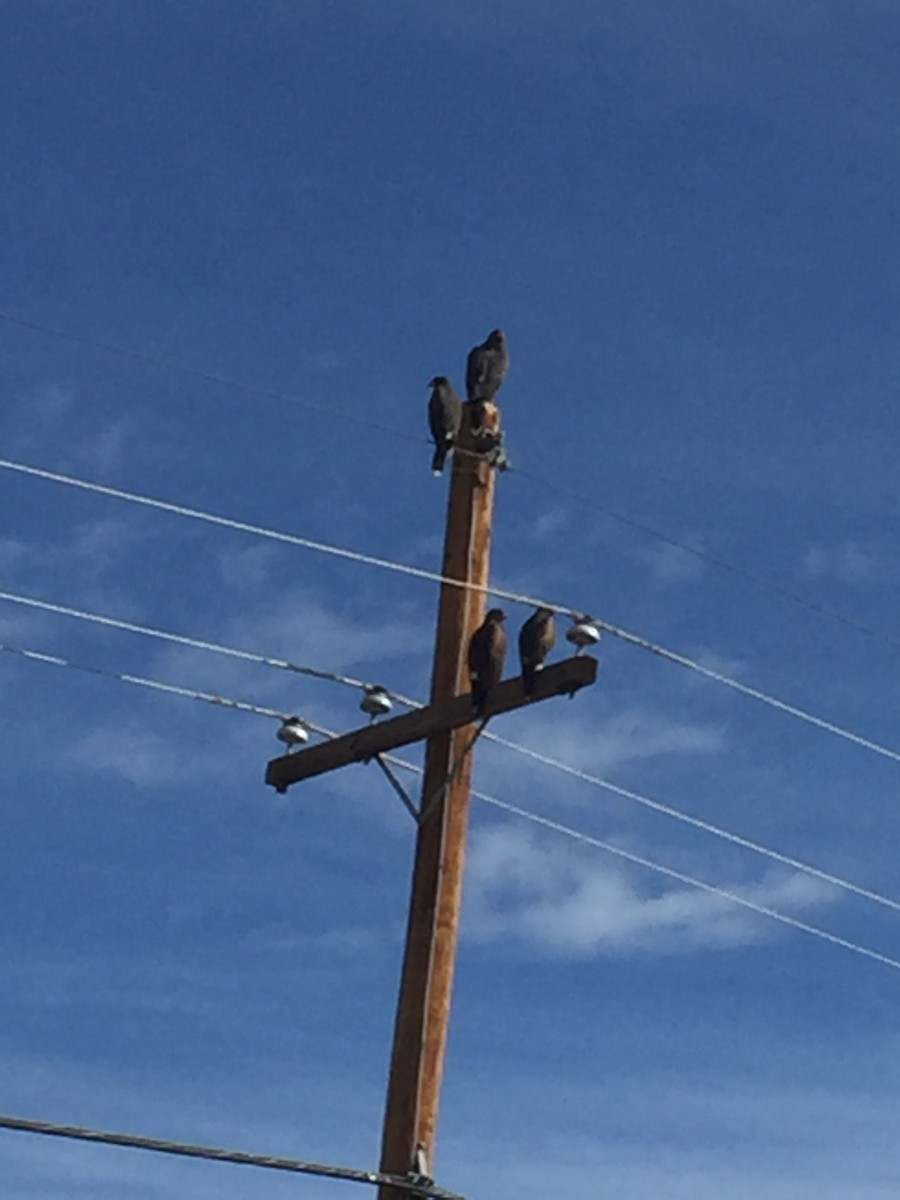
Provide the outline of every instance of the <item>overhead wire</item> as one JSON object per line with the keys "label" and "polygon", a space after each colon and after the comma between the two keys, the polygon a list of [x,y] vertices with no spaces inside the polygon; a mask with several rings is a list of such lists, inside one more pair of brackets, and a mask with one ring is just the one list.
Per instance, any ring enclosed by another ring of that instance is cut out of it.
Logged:
{"label": "overhead wire", "polygon": [[[66,668],[119,682],[126,683],[163,693],[205,702],[223,708],[249,713],[274,719],[285,720],[289,714],[273,708],[229,697],[159,680],[149,677],[100,667],[71,660],[57,654],[12,645],[0,642],[0,652],[16,656],[25,660]],[[320,731],[308,722],[304,721],[315,733]]]}
{"label": "overhead wire", "polygon": [[[63,330],[0,310],[0,320],[4,323],[174,373],[283,403],[297,404],[327,414],[330,421],[337,419],[377,430],[395,439],[418,443],[419,439],[405,434],[395,425],[380,423],[368,413],[363,419],[344,407],[338,409],[298,394],[260,386],[139,350],[117,345],[85,335]],[[835,621],[875,639],[900,648],[900,638],[869,625],[831,606],[814,601],[765,576],[664,532],[647,523],[629,516],[556,480],[550,480],[535,472],[518,466],[511,468],[513,476],[532,481],[548,489],[568,496],[579,504],[591,507],[617,523],[660,541],[714,567],[790,601],[818,615]]]}
{"label": "overhead wire", "polygon": [[653,538],[698,560],[782,598],[789,600],[815,614],[835,621],[875,639],[883,641],[900,649],[900,638],[883,630],[877,629],[831,606],[812,600],[766,576],[734,563],[690,543],[666,533],[583,494],[565,484],[550,480],[532,471],[516,466],[514,475],[565,495],[580,505],[592,508],[619,524]]}
{"label": "overhead wire", "polygon": [[[538,607],[547,607],[558,613],[585,612],[584,606],[569,605],[492,585],[481,585],[459,580],[436,571],[289,533],[215,514],[8,459],[0,458],[0,468],[78,488],[103,495],[347,560],[421,579],[488,594],[517,603]],[[595,622],[601,629],[620,640],[668,661],[691,670],[708,679],[835,736],[899,763],[900,753],[894,749],[715,669],[639,634],[601,618]]]}
{"label": "overhead wire", "polygon": [[[625,860],[720,897],[799,930],[900,970],[900,961],[761,904],[737,893],[671,868],[577,829],[473,788],[472,795],[492,806],[584,843],[606,851]],[[120,673],[74,663],[59,656],[2,645],[0,650],[6,650],[28,659],[53,665],[69,667],[129,683],[261,716],[281,718],[282,714],[277,710],[127,673]],[[804,863],[733,835],[726,835],[738,844],[804,873],[893,909],[900,908],[896,901]],[[383,755],[385,762],[421,775],[424,768],[396,755]],[[334,730],[303,720],[310,729],[324,737],[336,736]],[[572,773],[604,787],[608,784],[571,768]],[[688,823],[699,824],[709,832],[724,833],[712,826],[692,820]],[[613,786],[612,790],[634,799],[639,795]],[[651,802],[651,806],[675,815],[677,811]]]}
{"label": "overhead wire", "polygon": [[[332,423],[337,412],[334,406],[281,390],[248,383],[230,376],[195,367],[144,351],[120,346],[18,317],[6,312],[0,312],[0,321],[85,347],[215,385],[288,405],[302,404],[306,408],[326,414]],[[370,432],[376,429],[396,439],[418,442],[417,438],[403,434],[402,430],[371,418],[369,414],[360,418],[344,407],[339,410],[340,419],[361,426]]]}
{"label": "overhead wire", "polygon": [[465,1200],[460,1194],[438,1187],[433,1181],[422,1176],[402,1176],[264,1154],[111,1131],[76,1125],[69,1125],[2,1114],[0,1118],[0,1129],[146,1151],[172,1156],[205,1160],[372,1185],[396,1186],[401,1192],[437,1200]]}
{"label": "overhead wire", "polygon": [[210,652],[309,677],[358,689],[365,689],[369,684],[365,681],[347,675],[293,662],[287,659],[232,647],[219,643],[85,610],[79,608],[0,589],[0,600],[41,611],[53,613],[191,648]]}
{"label": "overhead wire", "polygon": [[[608,781],[516,742],[488,732],[482,723],[446,779],[431,797],[427,797],[416,819],[424,821],[430,813],[437,799],[479,736],[574,777],[766,858],[894,911],[900,911],[900,903],[884,894],[855,883],[801,860],[771,848],[634,791]],[[28,660],[70,669],[225,708],[283,721],[288,716],[281,710],[144,676],[76,662],[59,655],[0,643],[0,651]],[[336,736],[334,732],[303,717],[303,724],[320,736],[328,738]],[[389,762],[391,756],[382,756]]]}
{"label": "overhead wire", "polygon": [[495,734],[485,734],[491,741],[589,784],[593,785],[718,838],[819,879],[825,882],[900,912],[900,902],[884,895],[848,881],[804,861],[771,848],[635,791],[609,781],[535,750],[530,747]]}
{"label": "overhead wire", "polygon": [[[460,586],[468,586],[438,573],[183,506],[9,460],[0,460],[0,467],[204,521],[429,580]],[[677,810],[496,735],[486,734],[487,738],[565,772],[799,870],[899,909],[897,902],[846,881]],[[874,741],[715,670],[639,635],[601,620],[597,623],[612,635],[673,662],[696,671],[710,679],[872,751],[900,762],[900,753]],[[366,687],[364,681],[202,641],[93,615],[61,605],[32,601],[35,606],[154,636],[255,661],[355,687]],[[144,678],[74,664],[59,657],[10,647],[0,647],[32,658],[84,670],[229,707],[273,717],[283,715],[273,710]],[[0,313],[0,319],[165,368],[179,369],[211,382],[285,400],[285,394],[253,387],[212,373],[181,367],[163,359],[71,335]],[[816,611],[838,618],[878,637],[876,631],[808,601],[764,579],[595,504],[617,520],[658,537],[672,545],[795,599]],[[519,593],[486,586],[482,590],[514,602],[551,607],[558,612],[573,611],[573,606],[564,606]],[[26,599],[2,592],[0,598],[26,603]],[[416,702],[392,693],[397,698],[418,707]]]}
{"label": "overhead wire", "polygon": [[[472,789],[472,796],[497,809],[514,815],[576,841],[605,851],[624,860],[726,900],[797,930],[900,971],[900,960],[852,941],[753,900],[739,893],[668,867],[609,842],[479,790]],[[423,767],[392,755],[385,755],[386,759],[394,765],[422,775]]]}

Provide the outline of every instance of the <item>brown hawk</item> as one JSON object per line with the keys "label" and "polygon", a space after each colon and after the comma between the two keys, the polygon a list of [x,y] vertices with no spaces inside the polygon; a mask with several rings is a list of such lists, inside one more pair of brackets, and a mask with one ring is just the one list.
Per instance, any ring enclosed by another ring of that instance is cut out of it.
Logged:
{"label": "brown hawk", "polygon": [[443,470],[446,458],[452,449],[458,436],[462,418],[462,402],[456,393],[449,379],[444,376],[436,376],[430,380],[429,385],[433,390],[429,400],[428,411],[429,428],[435,444],[435,450],[432,461],[432,469],[435,475],[440,475]]}
{"label": "brown hawk", "polygon": [[473,348],[468,355],[466,369],[466,387],[467,399],[472,407],[472,430],[476,435],[482,430],[484,405],[492,402],[504,379],[509,366],[509,358],[504,331],[496,329],[490,332],[484,343]]}
{"label": "brown hawk", "polygon": [[501,609],[495,608],[488,611],[483,623],[472,635],[468,650],[468,663],[471,682],[474,713],[478,716],[482,715],[489,692],[501,680],[507,648],[507,641],[503,623],[506,614]]}
{"label": "brown hawk", "polygon": [[525,621],[519,633],[518,644],[523,682],[523,690],[528,697],[533,694],[536,675],[543,665],[545,659],[554,646],[556,638],[555,618],[553,610],[545,607],[538,607],[533,615]]}

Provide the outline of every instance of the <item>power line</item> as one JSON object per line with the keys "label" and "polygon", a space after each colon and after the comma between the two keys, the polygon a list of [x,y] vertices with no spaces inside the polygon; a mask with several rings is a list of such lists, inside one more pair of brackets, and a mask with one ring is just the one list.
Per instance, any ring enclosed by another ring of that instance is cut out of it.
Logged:
{"label": "power line", "polygon": [[[192,648],[212,652],[226,656],[358,689],[365,689],[369,684],[365,681],[346,675],[292,662],[288,660],[241,649],[124,620],[12,592],[0,590],[0,600],[117,629]],[[398,694],[395,699],[403,701]]]}
{"label": "power line", "polygon": [[[882,904],[900,911],[900,903],[880,894],[849,882],[827,872],[670,806],[606,780],[497,734],[485,731],[484,738],[581,780],[647,807],[691,826]],[[339,674],[296,664],[211,642],[16,594],[0,591],[0,599],[156,638],[308,675],[355,688],[364,686],[361,682]],[[170,685],[71,663],[57,656],[10,648],[13,653],[94,673],[177,693],[178,689]],[[253,706],[208,694],[185,690],[183,694],[225,707],[243,707],[253,711]],[[412,708],[422,708],[421,702],[386,688],[389,695]],[[260,716],[279,717],[284,715],[270,709],[259,709]]]}
{"label": "power line", "polygon": [[759,904],[737,893],[706,882],[655,862],[583,832],[481,792],[472,793],[486,803],[588,845],[602,849],[616,856],[737,904],[759,914],[898,970],[900,970],[900,961],[780,912],[768,906]]}
{"label": "power line", "polygon": [[[403,434],[396,426],[379,423],[369,416],[361,418],[344,408],[337,409],[299,395],[262,387],[148,353],[62,330],[0,311],[0,320],[9,324],[161,369],[282,403],[299,404],[328,415],[330,422],[335,418],[387,434],[392,438],[418,444],[420,439]],[[580,504],[591,507],[620,524],[682,551],[714,567],[797,604],[806,609],[896,647],[900,647],[900,639],[882,630],[878,630],[830,606],[812,600],[759,573],[731,562],[642,522],[560,483],[516,466],[514,476],[534,481],[552,491],[567,495]]]}
{"label": "power line", "polygon": [[[0,312],[0,321],[85,347],[100,351],[222,387],[229,388],[254,396],[293,406],[299,404],[328,416],[330,423],[334,420],[336,410],[333,406],[298,395],[252,384],[200,368],[194,367],[142,351],[119,346],[55,328]],[[398,428],[356,415],[344,408],[340,410],[340,419],[359,425],[369,431],[376,429],[396,439],[419,443],[419,439],[403,434]]]}
{"label": "power line", "polygon": [[[116,671],[70,660],[59,655],[0,643],[0,652],[10,654],[27,660],[66,668],[112,680],[142,687],[163,693],[205,702],[220,708],[226,708],[274,719],[285,720],[287,715],[278,710],[214,693],[210,693],[138,675]],[[304,721],[315,733],[320,731],[308,722]]]}
{"label": "power line", "polygon": [[[517,603],[538,607],[547,607],[559,613],[584,612],[584,606],[573,606],[493,586],[468,585],[438,572],[389,559],[213,514],[200,510],[6,459],[0,459],[0,468],[60,483],[114,498],[321,553],[429,581],[483,592]],[[707,666],[698,661],[601,618],[597,623],[602,629],[618,639],[692,671],[757,701],[840,738],[900,763],[900,752]]]}
{"label": "power line", "polygon": [[[478,735],[541,763],[658,812],[671,818],[834,886],[896,911],[900,911],[900,902],[798,859],[758,843],[651,798],[598,777],[518,743],[480,729]],[[59,655],[0,644],[0,651],[12,654],[27,660],[63,667],[181,697],[205,702],[220,708],[225,708],[273,719],[284,720],[286,714],[272,708],[146,677],[75,662]],[[337,736],[333,731],[310,722],[304,717],[303,722],[312,731],[324,737]],[[431,805],[430,799],[421,810],[423,820]]]}
{"label": "power line", "polygon": [[670,650],[637,634],[600,622],[603,628],[618,638],[676,664],[686,667],[710,679],[786,714],[880,755],[900,762],[900,752],[893,749],[754,687],[743,683],[675,651]]}
{"label": "power line", "polygon": [[870,637],[900,648],[900,639],[882,630],[876,629],[828,605],[812,600],[757,572],[752,571],[668,534],[584,495],[565,485],[517,467],[514,474],[567,496],[581,505],[593,508],[619,524],[653,538],[710,565],[782,598],[787,599],[815,614],[831,619]]}
{"label": "power line", "polygon": [[[615,856],[711,894],[715,895],[805,933],[893,968],[900,971],[900,960],[871,949],[790,916],[768,906],[759,904],[735,892],[696,878],[619,847],[582,831],[503,800],[482,791],[473,790],[471,794],[493,807],[519,817],[577,841],[603,850]],[[385,759],[393,765],[421,775],[422,767],[393,755],[386,755]]]}
{"label": "power line", "polygon": [[[736,893],[672,869],[586,833],[480,791],[473,791],[473,795],[495,807],[669,877],[711,893],[832,943],[899,969],[900,962],[741,896]],[[690,823],[804,873],[893,909],[900,908],[896,901],[802,862],[680,813],[676,810],[533,752],[529,753],[551,766],[557,766],[576,776]],[[257,715],[280,718],[282,714],[276,710],[138,676],[76,664],[59,656],[2,645],[0,649],[19,655],[27,659],[76,669],[182,696]],[[387,754],[386,762],[421,775],[422,768],[402,758]],[[333,730],[304,721],[313,731],[327,737],[337,736]],[[493,735],[494,739],[512,749],[530,751]]]}
{"label": "power line", "polygon": [[714,836],[751,851],[894,910],[900,912],[900,903],[882,894],[852,883],[803,861],[768,847],[642,794],[613,783],[518,743],[510,741],[496,734],[483,735],[498,744],[587,783],[596,786]]}
{"label": "power line", "polygon": [[[410,1182],[394,1176],[297,1160],[203,1146],[1,1115],[0,1126],[8,1129],[197,1158],[374,1184],[402,1185],[408,1193],[445,1200],[462,1200],[458,1195],[423,1181]],[[752,900],[733,891],[665,866],[655,861],[477,789],[473,795],[492,807],[665,876],[678,882],[696,888],[823,941],[894,969],[900,970],[899,960]],[[277,712],[172,685],[162,685],[163,690],[268,716],[278,716]],[[0,648],[22,654],[26,657],[56,665],[76,666],[60,657],[5,647]],[[157,686],[157,681],[79,666],[126,682]],[[422,767],[392,755],[385,757],[394,765],[421,775]],[[841,887],[845,883],[812,868],[812,873]],[[779,856],[781,860],[802,870],[810,871],[806,865]],[[863,891],[869,898],[885,900],[876,894]],[[335,736],[331,730],[318,729],[325,736]]]}
{"label": "power line", "polygon": [[80,1126],[60,1124],[0,1114],[0,1128],[33,1134],[142,1150],[174,1156],[207,1160],[374,1185],[396,1186],[400,1191],[437,1200],[465,1200],[460,1194],[439,1187],[423,1177],[404,1177],[283,1157],[115,1132]]}

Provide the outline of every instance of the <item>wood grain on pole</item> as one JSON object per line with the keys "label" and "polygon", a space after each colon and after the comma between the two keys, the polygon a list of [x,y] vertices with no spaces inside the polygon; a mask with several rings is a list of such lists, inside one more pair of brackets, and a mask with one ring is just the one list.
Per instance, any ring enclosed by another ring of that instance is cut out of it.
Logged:
{"label": "wood grain on pole", "polygon": [[[415,1141],[426,1149],[428,1163],[433,1165],[438,1113],[448,1034],[461,907],[473,763],[472,744],[472,725],[451,732],[451,759],[455,772],[447,788],[443,816],[442,850],[439,865],[439,886],[434,924],[430,980],[426,995],[427,1006]],[[496,471],[484,465],[481,470],[482,489],[477,486],[470,530],[469,572],[471,581],[484,587],[489,582],[492,525]],[[481,590],[467,592],[466,622],[462,643],[456,655],[456,693],[469,692],[468,645],[472,635],[484,619],[488,595]]]}
{"label": "wood grain on pole", "polygon": [[[420,825],[417,838],[407,934],[390,1069],[382,1140],[381,1171],[402,1175],[413,1167],[418,1142],[432,1164],[440,1077],[442,1071],[459,916],[459,899],[468,811],[471,755],[467,756],[445,796],[440,792],[459,754],[471,739],[471,725],[452,731],[444,729],[427,740],[422,794],[424,806],[434,803],[433,817]],[[486,587],[489,576],[490,535],[496,472],[475,454],[466,407],[459,443],[460,453],[454,454],[446,525],[442,573],[445,577]],[[433,705],[468,691],[467,650],[472,631],[482,622],[486,593],[444,583],[441,587],[430,700]],[[396,1200],[395,1189],[381,1188],[380,1200]]]}

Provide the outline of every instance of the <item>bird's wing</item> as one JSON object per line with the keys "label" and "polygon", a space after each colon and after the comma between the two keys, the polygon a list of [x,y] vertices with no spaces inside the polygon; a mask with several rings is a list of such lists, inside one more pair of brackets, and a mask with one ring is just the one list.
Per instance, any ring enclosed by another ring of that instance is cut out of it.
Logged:
{"label": "bird's wing", "polygon": [[480,387],[485,381],[488,373],[489,353],[481,346],[476,346],[470,353],[467,360],[466,385],[469,398],[473,398],[472,393]]}
{"label": "bird's wing", "polygon": [[445,399],[445,419],[447,431],[452,433],[454,439],[458,434],[461,426],[462,416],[462,402],[460,398],[453,389],[449,389],[449,393]]}
{"label": "bird's wing", "polygon": [[556,640],[556,625],[554,617],[551,615],[543,620],[539,636],[539,643],[544,655],[548,654],[550,650],[554,647]]}
{"label": "bird's wing", "polygon": [[485,655],[485,646],[484,631],[483,627],[475,631],[470,641],[468,652],[468,664],[471,675],[477,677],[483,670]]}
{"label": "bird's wing", "polygon": [[504,629],[499,623],[494,623],[492,631],[492,635],[490,649],[490,654],[492,662],[498,669],[501,674],[507,651],[507,638]]}
{"label": "bird's wing", "polygon": [[519,631],[518,642],[520,658],[524,661],[532,656],[533,652],[535,637],[535,617],[531,616],[524,623]]}
{"label": "bird's wing", "polygon": [[428,416],[429,426],[432,437],[436,444],[443,440],[443,423],[442,410],[443,408],[437,388],[435,388],[429,400],[428,409]]}

